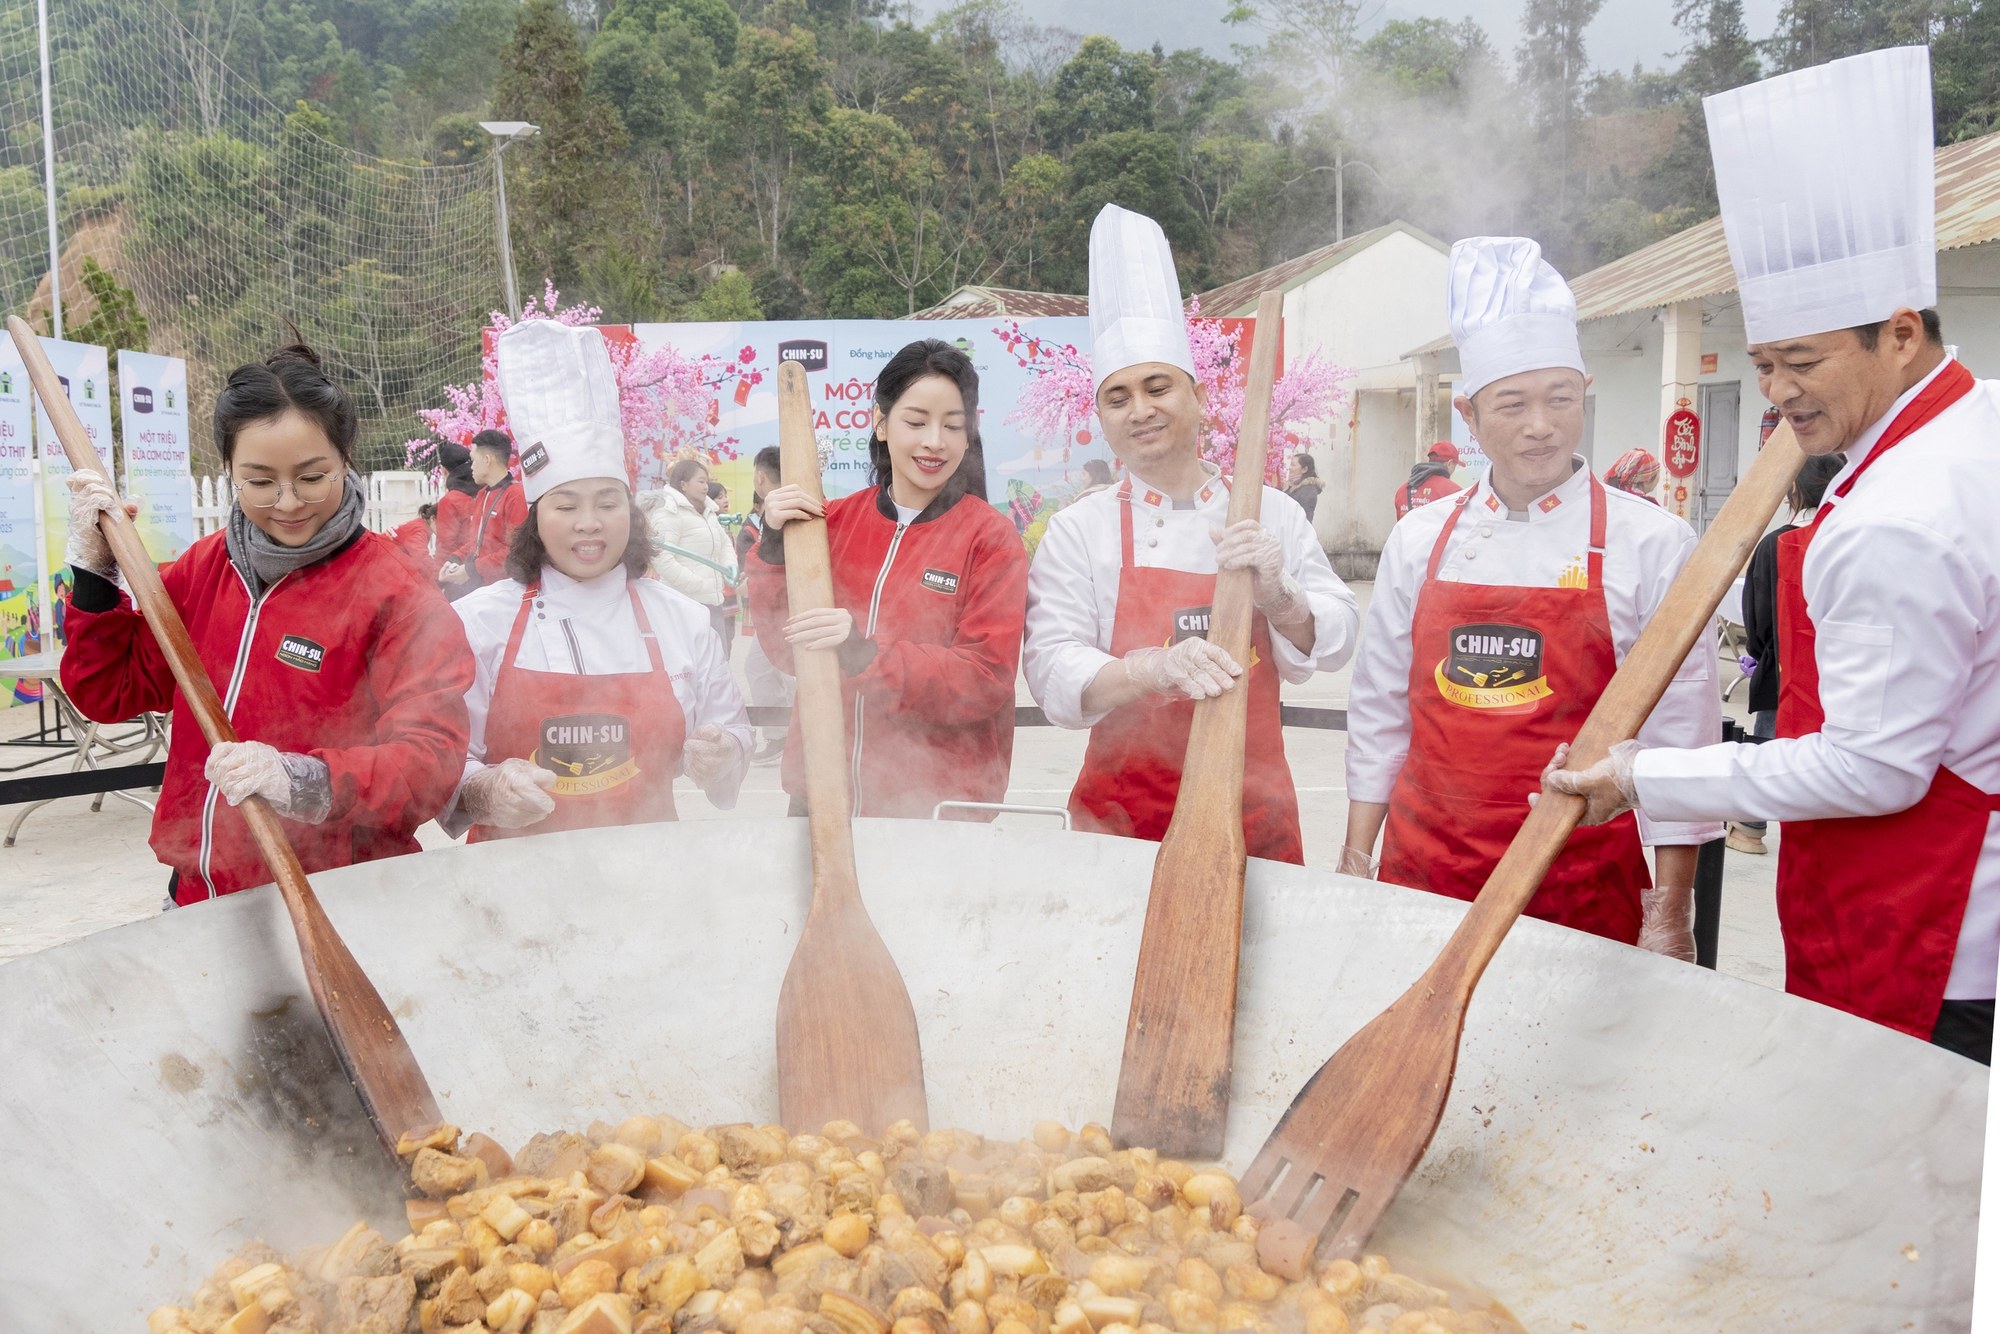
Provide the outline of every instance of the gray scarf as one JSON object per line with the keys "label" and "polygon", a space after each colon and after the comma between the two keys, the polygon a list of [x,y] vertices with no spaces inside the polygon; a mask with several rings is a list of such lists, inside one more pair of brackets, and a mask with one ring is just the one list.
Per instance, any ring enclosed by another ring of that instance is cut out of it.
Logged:
{"label": "gray scarf", "polygon": [[281,544],[251,522],[239,501],[231,511],[226,531],[226,548],[232,561],[251,588],[253,600],[262,596],[265,589],[290,573],[327,558],[337,552],[363,527],[366,513],[366,489],[359,476],[350,469],[344,473],[342,498],[338,510],[305,544],[295,547]]}

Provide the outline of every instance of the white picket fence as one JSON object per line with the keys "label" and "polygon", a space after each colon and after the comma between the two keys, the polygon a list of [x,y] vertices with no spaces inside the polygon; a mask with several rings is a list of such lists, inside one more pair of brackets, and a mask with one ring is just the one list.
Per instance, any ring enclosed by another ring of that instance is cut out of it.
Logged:
{"label": "white picket fence", "polygon": [[[387,532],[416,517],[419,506],[437,499],[443,487],[428,474],[410,471],[383,471],[364,476],[369,496],[366,525],[372,531]],[[195,536],[199,538],[222,530],[233,504],[228,479],[214,476],[191,477]]]}

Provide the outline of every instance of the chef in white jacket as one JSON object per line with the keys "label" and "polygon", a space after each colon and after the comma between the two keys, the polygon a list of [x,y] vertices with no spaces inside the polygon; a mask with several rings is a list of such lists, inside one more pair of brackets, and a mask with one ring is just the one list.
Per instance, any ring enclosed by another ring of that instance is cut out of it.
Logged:
{"label": "chef in white jacket", "polygon": [[1782,820],[1777,904],[1786,948],[1787,989],[1988,1063],[2000,940],[2000,600],[2000,528],[1992,513],[1993,478],[2000,473],[2000,383],[1975,379],[1944,344],[1937,316],[1932,121],[1928,52],[1917,47],[1880,50],[1719,94],[1705,103],[1725,231],[1740,285],[1747,340],[1762,392],[1785,416],[1808,455],[1845,451],[1849,462],[1829,487],[1815,521],[1779,541],[1778,628],[1784,675],[1775,741],[1685,749],[1626,742],[1581,774],[1550,770],[1548,785],[1589,797],[1588,821],[1629,806],[1669,821],[1725,817]]}
{"label": "chef in white jacket", "polygon": [[528,514],[508,552],[507,577],[454,603],[475,658],[469,752],[460,789],[440,822],[454,836],[470,830],[474,840],[566,829],[675,819],[673,780],[683,771],[721,808],[733,807],[755,736],[706,607],[644,574],[651,555],[645,521],[628,488],[616,384],[600,331],[533,319],[512,326],[496,342],[497,379],[520,452]]}
{"label": "chef in white jacket", "polygon": [[[1366,876],[1378,833],[1382,831],[1381,879],[1466,900],[1475,897],[1519,828],[1552,745],[1573,738],[1695,546],[1691,527],[1654,504],[1601,484],[1580,454],[1587,378],[1576,329],[1574,296],[1531,239],[1486,237],[1458,241],[1450,257],[1447,309],[1464,371],[1456,406],[1492,463],[1475,486],[1399,520],[1384,546],[1351,688],[1347,758],[1349,818],[1341,869]],[[1527,908],[1530,915],[1692,961],[1691,896],[1698,844],[1724,835],[1716,822],[1671,823],[1629,819],[1573,838]],[[1713,634],[1700,639],[1646,725],[1645,735],[1660,744],[1698,745],[1722,738]],[[1654,847],[1658,877],[1647,867],[1644,846]]]}
{"label": "chef in white jacket", "polygon": [[[1172,818],[1195,700],[1238,688],[1250,690],[1242,811],[1249,854],[1303,864],[1298,812],[1279,721],[1279,684],[1340,667],[1352,652],[1359,618],[1354,597],[1334,573],[1303,510],[1281,491],[1265,486],[1260,519],[1226,526],[1231,479],[1199,455],[1206,402],[1195,372],[1172,254],[1157,222],[1111,205],[1095,219],[1090,238],[1091,354],[1099,422],[1126,472],[1116,486],[1085,497],[1053,517],[1031,565],[1023,663],[1030,690],[1053,723],[1092,730],[1086,758],[1069,803],[1077,827],[1158,841]],[[1250,663],[1239,664],[1205,638],[1218,569],[1251,569],[1255,607]]]}

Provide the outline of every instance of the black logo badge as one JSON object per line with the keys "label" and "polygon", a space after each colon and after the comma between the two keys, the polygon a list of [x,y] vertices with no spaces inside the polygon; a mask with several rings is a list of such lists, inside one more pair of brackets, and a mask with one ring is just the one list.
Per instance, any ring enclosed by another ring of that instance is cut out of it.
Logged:
{"label": "black logo badge", "polygon": [[137,413],[152,413],[154,409],[154,396],[153,391],[150,387],[142,386],[135,386],[132,392],[132,403],[133,411]]}
{"label": "black logo badge", "polygon": [[1177,644],[1187,639],[1198,638],[1206,639],[1210,624],[1212,605],[1177,609],[1173,614],[1173,632],[1172,643]]}
{"label": "black logo badge", "polygon": [[925,588],[947,595],[955,595],[958,590],[960,576],[955,573],[928,567],[922,574],[921,581]]}
{"label": "black logo badge", "polygon": [[626,782],[640,771],[631,754],[630,726],[625,716],[608,714],[583,714],[547,718],[542,721],[537,751],[531,761],[558,774],[553,790],[556,795],[576,796],[597,794]]}
{"label": "black logo badge", "polygon": [[539,442],[537,442],[519,456],[524,476],[533,476],[547,466],[549,460],[546,448]]}
{"label": "black logo badge", "polygon": [[1455,626],[1450,630],[1447,655],[1434,671],[1440,692],[1452,703],[1471,708],[1488,709],[1525,706],[1553,693],[1543,673],[1543,639],[1540,631],[1513,624],[1485,623]]}
{"label": "black logo badge", "polygon": [[280,661],[297,668],[316,673],[321,670],[325,652],[324,646],[300,635],[283,634],[275,656]]}
{"label": "black logo badge", "polygon": [[808,373],[826,370],[828,363],[828,343],[822,340],[804,339],[793,339],[781,342],[778,346],[778,358],[780,362],[798,362]]}

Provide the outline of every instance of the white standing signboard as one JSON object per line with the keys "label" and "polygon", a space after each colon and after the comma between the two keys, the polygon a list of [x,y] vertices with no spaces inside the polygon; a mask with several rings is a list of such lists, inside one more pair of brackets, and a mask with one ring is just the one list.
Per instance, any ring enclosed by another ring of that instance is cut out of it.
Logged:
{"label": "white standing signboard", "polygon": [[44,605],[42,550],[38,532],[35,460],[32,447],[31,394],[24,365],[11,339],[0,338],[0,677],[6,676],[4,662],[40,651]]}
{"label": "white standing signboard", "polygon": [[176,358],[123,350],[117,353],[123,453],[125,495],[139,503],[136,525],[151,560],[162,565],[178,558],[194,541],[190,471],[190,445],[186,362]]}
{"label": "white standing signboard", "polygon": [[[111,397],[107,354],[104,348],[45,338],[38,339],[60,380],[98,455],[105,476],[114,478]],[[35,423],[41,466],[45,566],[49,601],[57,644],[63,643],[63,618],[70,576],[64,557],[68,528],[68,490],[65,480],[73,470],[48,417],[38,402],[35,409]]]}

